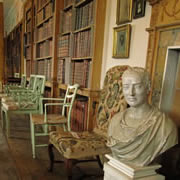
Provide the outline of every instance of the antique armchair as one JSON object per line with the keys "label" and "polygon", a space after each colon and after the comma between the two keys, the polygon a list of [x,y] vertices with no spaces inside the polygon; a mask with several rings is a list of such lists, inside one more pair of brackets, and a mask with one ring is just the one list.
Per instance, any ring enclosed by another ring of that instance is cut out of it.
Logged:
{"label": "antique armchair", "polygon": [[43,95],[44,94],[45,82],[45,76],[37,75],[36,75],[34,88],[33,91],[27,91],[23,93],[21,93],[13,100],[14,99],[8,100],[5,99],[7,98],[2,98],[1,107],[2,126],[4,130],[6,124],[6,132],[8,138],[10,135],[10,122],[9,115],[10,113],[21,114],[40,113],[40,108],[39,103],[40,105],[40,99]]}
{"label": "antique armchair", "polygon": [[35,91],[36,75],[30,75],[29,85],[28,83],[28,85],[23,87],[24,86],[16,86],[16,89],[15,87],[13,88],[6,88],[6,93],[5,93],[0,96],[2,98],[2,102],[13,101],[21,94],[21,95],[28,92],[32,92]]}
{"label": "antique armchair", "polygon": [[23,74],[21,78],[21,82],[20,85],[14,84],[16,85],[10,84],[8,84],[4,86],[5,92],[6,93],[7,93],[11,90],[16,89],[22,89],[26,88],[27,79],[25,74]]}
{"label": "antique armchair", "polygon": [[21,80],[21,84],[20,85],[14,84],[9,84],[3,85],[1,84],[2,87],[0,95],[0,100],[4,97],[5,97],[9,96],[9,92],[12,90],[22,89],[25,88],[26,84],[26,75],[23,74]]}
{"label": "antique armchair", "polygon": [[0,99],[4,98],[4,101],[11,100],[13,100],[15,96],[16,98],[19,93],[23,93],[24,91],[28,92],[26,91],[33,91],[35,83],[36,75],[30,75],[29,85],[28,83],[27,87],[25,82],[26,80],[26,76],[22,79],[25,79],[21,81],[24,81],[20,83],[25,85],[21,86],[22,85],[18,86],[13,85],[15,86],[4,85],[3,91],[4,92],[0,93]]}
{"label": "antique armchair", "polygon": [[[77,84],[73,85],[68,85],[65,96],[64,98],[41,98],[41,113],[39,114],[32,114],[30,115],[31,125],[31,139],[33,159],[34,158],[36,157],[36,150],[35,152],[36,147],[41,147],[48,146],[48,142],[45,144],[36,144],[36,142],[35,137],[40,136],[48,136],[49,134],[48,130],[48,126],[62,126],[65,132],[66,131],[70,131],[71,117],[71,113],[73,104],[76,96],[77,90],[79,86],[80,85]],[[62,112],[60,113],[49,114],[47,110],[49,106],[61,106],[62,108]],[[43,132],[41,133],[35,131],[35,126],[43,126]],[[46,101],[53,101],[55,102],[47,103],[43,104],[44,99]],[[44,109],[44,113],[43,110],[43,108]],[[66,114],[67,112],[67,116]]]}
{"label": "antique armchair", "polygon": [[[125,109],[127,105],[122,92],[122,82],[121,77],[123,73],[129,66],[117,66],[110,69],[106,74],[104,82],[103,88],[100,94],[100,99],[97,114],[96,126],[92,132],[76,132],[68,131],[66,132],[62,131],[58,131],[58,130],[50,132],[49,139],[49,146],[48,146],[50,161],[50,171],[54,170],[53,169],[54,163],[54,158],[53,147],[63,156],[69,180],[72,176],[72,168],[75,164],[79,162],[83,162],[82,159],[86,158],[85,162],[87,161],[87,157],[96,157],[100,165],[99,157],[107,153],[110,153],[110,149],[106,146],[107,138],[107,133],[108,125],[112,118],[114,114]],[[101,166],[102,168],[102,163]]]}

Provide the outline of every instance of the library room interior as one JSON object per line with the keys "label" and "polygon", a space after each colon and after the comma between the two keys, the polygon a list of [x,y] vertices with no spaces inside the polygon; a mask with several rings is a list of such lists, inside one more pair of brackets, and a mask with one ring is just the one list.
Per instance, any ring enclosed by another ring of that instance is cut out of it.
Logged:
{"label": "library room interior", "polygon": [[0,101],[1,105],[0,128],[0,180],[120,180],[180,180],[180,174],[180,75],[180,0],[0,0]]}

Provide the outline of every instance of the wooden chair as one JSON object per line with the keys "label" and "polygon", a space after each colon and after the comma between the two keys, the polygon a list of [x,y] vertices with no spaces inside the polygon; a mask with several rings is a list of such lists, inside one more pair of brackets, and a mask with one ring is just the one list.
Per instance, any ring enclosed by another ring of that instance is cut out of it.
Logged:
{"label": "wooden chair", "polygon": [[2,102],[13,101],[17,99],[19,95],[21,95],[28,92],[33,92],[35,91],[36,75],[30,75],[30,77],[29,84],[25,87],[21,86],[14,88],[6,88],[6,93],[2,94],[1,95],[0,97],[2,98]]}
{"label": "wooden chair", "polygon": [[27,78],[25,74],[23,74],[21,78],[21,81],[20,85],[14,84],[15,85],[11,84],[8,84],[4,86],[5,93],[9,93],[9,91],[17,89],[22,89],[26,88],[27,80]]}
{"label": "wooden chair", "polygon": [[20,93],[17,97],[16,99],[9,101],[3,101],[3,97],[2,99],[1,106],[1,113],[3,129],[5,128],[4,123],[6,124],[6,129],[7,137],[11,136],[10,135],[10,122],[9,115],[10,113],[19,114],[30,114],[36,113],[36,114],[40,112],[40,97],[41,99],[44,93],[45,83],[45,76],[37,75],[36,76],[35,83],[33,91],[24,91],[24,93]]}
{"label": "wooden chair", "polygon": [[[79,86],[80,85],[77,84],[73,85],[68,85],[65,96],[64,98],[41,98],[41,114],[31,114],[30,118],[31,120],[31,132],[32,150],[33,158],[37,157],[36,156],[36,153],[35,148],[37,147],[41,147],[48,146],[48,142],[47,144],[36,144],[36,142],[35,137],[40,136],[48,136],[49,134],[48,130],[48,126],[61,126],[63,127],[65,131],[70,131],[71,117],[71,113],[73,104],[76,96],[77,90]],[[47,108],[50,106],[61,106],[62,108],[62,112],[57,114],[48,114],[47,112]],[[42,134],[35,131],[35,126],[44,126]],[[54,103],[45,103],[43,109],[43,100],[54,101]],[[67,107],[68,109],[68,113],[67,110],[66,109]],[[68,115],[65,115],[66,113],[67,112],[67,114]],[[43,111],[44,108],[44,113]]]}
{"label": "wooden chair", "polygon": [[[49,138],[49,142],[50,142],[48,147],[49,151],[50,163],[50,171],[53,171],[54,162],[53,146],[63,156],[68,175],[68,179],[72,179],[72,168],[76,163],[81,162],[87,162],[89,157],[97,157],[100,167],[102,167],[98,157],[111,152],[109,148],[106,146],[107,138],[107,133],[108,125],[112,118],[114,114],[125,109],[127,105],[122,92],[122,82],[121,77],[123,73],[129,66],[117,66],[110,69],[106,74],[103,88],[100,93],[100,99],[97,113],[96,126],[92,132],[75,132],[69,131],[71,132],[58,131],[58,130],[50,132]],[[81,159],[86,159],[84,161]]]}

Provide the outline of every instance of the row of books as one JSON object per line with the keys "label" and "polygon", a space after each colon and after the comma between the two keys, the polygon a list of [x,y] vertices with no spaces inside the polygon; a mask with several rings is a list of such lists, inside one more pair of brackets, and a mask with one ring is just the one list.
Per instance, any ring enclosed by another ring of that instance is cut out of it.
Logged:
{"label": "row of books", "polygon": [[58,41],[58,45],[57,56],[60,57],[65,57],[70,55],[70,35],[65,35],[63,36],[59,36]]}
{"label": "row of books", "polygon": [[25,58],[28,60],[32,59],[31,58],[31,47],[30,46],[25,48],[25,53],[24,51],[25,55]]}
{"label": "row of books", "polygon": [[92,24],[93,24],[94,14],[93,9],[94,11],[94,1],[90,1],[90,2],[84,5],[85,6],[81,6],[77,8],[76,7],[75,23],[75,30],[88,26]]}
{"label": "row of books", "polygon": [[26,60],[26,76],[29,77],[30,77],[31,71],[30,73],[31,67],[31,61],[30,60]]}
{"label": "row of books", "polygon": [[27,21],[26,24],[26,30],[24,31],[28,32],[31,32],[31,28],[32,22],[31,20],[29,21]]}
{"label": "row of books", "polygon": [[92,42],[91,29],[88,30],[79,32],[74,34],[74,37],[73,42],[74,40],[73,56],[74,58],[81,57],[86,57],[91,56],[91,44]]}
{"label": "row of books", "polygon": [[72,70],[71,79],[72,84],[75,84],[76,83],[80,85],[80,87],[85,88],[89,88],[90,86],[90,76],[89,78],[91,71],[91,61],[87,60],[82,60],[84,61],[75,61],[71,62],[71,72]]}
{"label": "row of books", "polygon": [[46,81],[51,81],[52,77],[51,79],[52,75],[51,76],[52,69],[52,60],[50,59],[43,59],[45,60],[41,60],[35,61],[37,60],[32,61],[32,74],[44,75],[46,77]]}
{"label": "row of books", "polygon": [[37,25],[43,21],[44,20],[52,16],[53,14],[53,7],[54,7],[53,3],[49,3],[49,4],[42,9],[42,10],[37,13],[36,19],[36,23]]}
{"label": "row of books", "polygon": [[47,40],[41,43],[37,44],[36,51],[36,58],[40,58],[48,56],[52,56],[52,40]]}
{"label": "row of books", "polygon": [[76,132],[81,131],[86,131],[87,129],[87,124],[88,108],[88,103],[87,99],[78,99],[76,100],[75,101],[72,109],[71,120],[71,130]]}
{"label": "row of books", "polygon": [[[44,97],[49,98],[53,97],[51,95],[51,89],[46,87],[44,93]],[[47,113],[51,113],[52,112],[52,108],[55,108],[51,106],[47,106],[47,110],[46,108],[47,112]],[[46,103],[50,103],[50,101],[46,100],[44,100],[43,103],[45,104]]]}
{"label": "row of books", "polygon": [[47,2],[51,0],[37,0],[37,10],[41,9],[46,3],[49,3]]}
{"label": "row of books", "polygon": [[74,0],[64,0],[64,8],[65,8],[70,5],[74,3]]}
{"label": "row of books", "polygon": [[65,59],[58,59],[57,68],[57,82],[61,84],[64,84],[65,82]]}
{"label": "row of books", "polygon": [[31,32],[28,32],[24,34],[24,45],[28,45],[31,44],[31,40],[32,36],[31,37]]}
{"label": "row of books", "polygon": [[45,22],[43,25],[36,29],[36,31],[34,31],[34,35],[35,35],[34,37],[35,41],[39,41],[40,40],[48,37],[53,35],[53,19],[51,19],[53,18],[49,19],[49,21]]}
{"label": "row of books", "polygon": [[60,26],[62,34],[63,33],[72,31],[72,8],[67,11],[61,11],[60,24],[62,26]]}
{"label": "row of books", "polygon": [[69,57],[65,57],[67,58],[58,58],[57,73],[57,79],[58,83],[68,84],[72,84],[73,83],[72,80],[72,65],[71,58]]}

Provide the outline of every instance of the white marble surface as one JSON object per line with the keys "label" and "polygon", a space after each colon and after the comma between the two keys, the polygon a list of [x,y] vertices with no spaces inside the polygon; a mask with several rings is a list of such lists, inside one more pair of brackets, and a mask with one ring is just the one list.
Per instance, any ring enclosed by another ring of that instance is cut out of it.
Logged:
{"label": "white marble surface", "polygon": [[142,167],[134,166],[130,164],[121,162],[115,159],[110,155],[106,155],[107,159],[109,159],[109,161],[108,162],[104,164],[104,180],[163,180],[165,179],[163,176],[156,173],[155,170],[160,168],[162,166],[158,165],[148,166]]}

